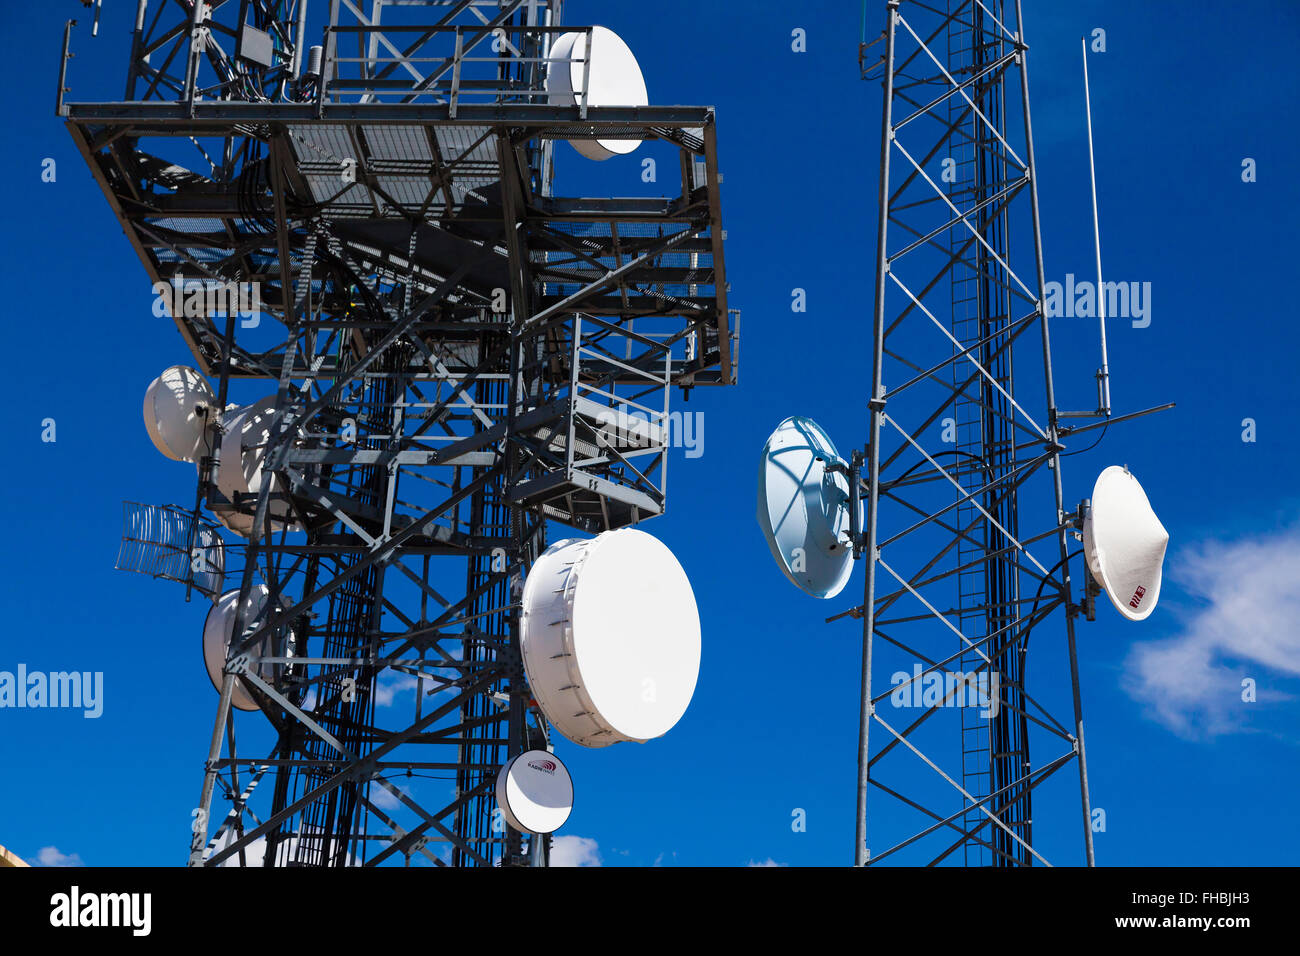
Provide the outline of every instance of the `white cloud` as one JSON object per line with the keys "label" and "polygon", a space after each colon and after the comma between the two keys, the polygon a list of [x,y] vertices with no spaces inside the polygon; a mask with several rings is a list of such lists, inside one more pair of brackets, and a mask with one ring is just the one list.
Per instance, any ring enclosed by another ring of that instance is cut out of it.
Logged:
{"label": "white cloud", "polygon": [[419,683],[415,677],[401,672],[384,672],[375,685],[375,704],[379,707],[389,707],[415,689]]}
{"label": "white cloud", "polygon": [[[236,868],[246,865],[251,868],[263,866],[267,847],[267,841],[265,835],[255,839],[244,848],[244,854],[247,864],[241,864],[239,853],[233,854],[221,862],[220,866]],[[232,844],[237,839],[234,829],[226,831],[215,847],[214,852],[219,852]],[[297,840],[296,836],[290,836],[287,842],[288,850],[284,851],[285,843],[281,843],[282,852],[293,853],[297,845]]]}
{"label": "white cloud", "polygon": [[1126,691],[1149,708],[1152,717],[1186,738],[1243,731],[1251,704],[1242,701],[1243,678],[1256,680],[1258,701],[1287,699],[1286,693],[1268,689],[1269,678],[1300,676],[1300,540],[1299,526],[1232,542],[1210,542],[1188,549],[1171,567],[1171,577],[1186,591],[1203,599],[1204,605],[1189,615],[1178,637],[1135,644],[1127,661]]}
{"label": "white cloud", "polygon": [[[267,843],[266,836],[260,836],[243,848],[247,867],[252,868],[264,866]],[[299,842],[297,835],[290,835],[287,840],[281,840],[278,844],[277,857],[280,865],[293,858],[296,853]],[[240,855],[236,852],[221,862],[220,867],[241,868]],[[214,852],[223,850],[235,841],[235,833],[231,830],[226,833],[218,844]],[[359,866],[360,864],[354,854],[349,861],[349,866]]]}
{"label": "white cloud", "polygon": [[591,838],[576,836],[561,836],[553,839],[550,854],[550,865],[556,867],[598,867],[603,865],[597,841]]}
{"label": "white cloud", "polygon": [[[385,811],[392,812],[404,806],[399,797],[377,781],[372,783],[369,791],[369,800],[376,806]],[[412,791],[393,785],[400,793],[410,796]]]}
{"label": "white cloud", "polygon": [[769,857],[765,861],[757,862],[751,859],[747,865],[749,867],[780,867],[786,865],[777,862],[773,858]]}
{"label": "white cloud", "polygon": [[[414,700],[413,692],[418,688],[421,693],[427,693],[434,684],[432,677],[436,676],[449,680],[454,680],[461,676],[449,668],[436,668],[418,677],[400,671],[386,671],[381,674],[375,686],[375,706],[386,707]],[[430,686],[424,687],[427,682]]]}
{"label": "white cloud", "polygon": [[34,862],[34,866],[49,867],[80,867],[85,865],[77,853],[65,854],[52,845],[40,849]]}

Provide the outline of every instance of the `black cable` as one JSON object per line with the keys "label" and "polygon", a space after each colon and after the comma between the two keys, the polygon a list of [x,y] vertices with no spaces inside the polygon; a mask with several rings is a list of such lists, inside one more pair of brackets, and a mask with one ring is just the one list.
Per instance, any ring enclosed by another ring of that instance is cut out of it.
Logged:
{"label": "black cable", "polygon": [[[1083,554],[1083,548],[1071,553],[1067,553],[1066,557],[1057,562],[1043,577],[1038,588],[1031,611],[1028,616],[1031,621],[1036,612],[1042,595],[1043,588],[1047,582],[1052,579],[1052,575],[1067,562],[1073,558]],[[1027,636],[1024,645],[1027,651]]]}
{"label": "black cable", "polygon": [[1102,428],[1098,439],[1086,448],[1075,450],[1076,451],[1062,453],[1059,457],[1067,457],[1078,454],[1084,453],[1091,450],[1097,446],[1104,437],[1111,421],[1107,419]]}

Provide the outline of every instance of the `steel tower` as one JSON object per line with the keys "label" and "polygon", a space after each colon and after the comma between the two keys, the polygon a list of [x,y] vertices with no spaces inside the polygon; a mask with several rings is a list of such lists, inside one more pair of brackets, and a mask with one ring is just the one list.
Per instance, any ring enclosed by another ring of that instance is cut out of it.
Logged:
{"label": "steel tower", "polygon": [[[188,851],[191,866],[247,859],[264,844],[265,865],[374,865],[422,854],[439,865],[545,864],[550,840],[526,839],[493,814],[495,772],[514,753],[548,744],[550,730],[527,690],[517,645],[520,584],[553,522],[591,534],[662,514],[673,389],[734,383],[737,333],[727,302],[712,108],[589,106],[585,84],[571,107],[551,104],[543,87],[549,47],[563,31],[558,0],[329,0],[252,0],[213,4],[139,0],[123,100],[65,103],[70,27],[65,32],[57,108],[152,281],[184,292],[233,284],[258,288],[264,316],[257,328],[204,308],[170,310],[197,369],[216,380],[222,409],[232,388],[259,381],[274,396],[271,435],[262,452],[261,492],[228,500],[219,490],[221,423],[211,420],[194,509],[129,509],[125,566],[178,578],[214,598],[213,567],[241,594]],[[556,195],[554,164],[587,162],[556,141],[599,138],[659,141],[675,152],[668,199]],[[256,752],[236,737],[232,696],[238,674],[254,690],[253,739],[270,724],[270,744]],[[217,546],[202,511],[252,522],[252,533]],[[401,777],[443,777],[448,795],[415,799]],[[410,707],[377,711],[378,695],[414,685]],[[610,427],[628,410],[658,428]],[[247,599],[258,584],[271,592],[261,613]],[[206,571],[184,571],[197,540]]]}
{"label": "steel tower", "polygon": [[[862,44],[862,76],[883,83],[883,99],[869,443],[854,461],[861,474],[867,521],[859,543],[868,560],[864,604],[850,613],[864,620],[856,862],[861,865],[887,860],[1005,866],[1046,864],[1033,839],[1035,789],[1072,762],[1077,763],[1086,862],[1093,864],[1093,846],[1076,653],[1072,539],[1077,517],[1065,508],[1061,469],[1065,436],[1104,424],[1108,408],[1076,414],[1099,420],[1071,429],[1057,403],[1043,296],[1044,276],[1024,34],[1019,0],[949,0],[940,4],[886,0],[887,26],[877,41]],[[1035,693],[1028,679],[1031,645],[1057,672],[1035,671]],[[1071,717],[1057,719],[1064,697],[1064,670],[1068,670]],[[1065,652],[1055,659],[1063,624]]]}

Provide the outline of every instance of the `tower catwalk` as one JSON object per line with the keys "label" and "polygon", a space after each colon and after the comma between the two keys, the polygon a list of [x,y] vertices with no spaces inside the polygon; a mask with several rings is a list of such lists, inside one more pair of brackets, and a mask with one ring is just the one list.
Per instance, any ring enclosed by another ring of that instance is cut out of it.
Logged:
{"label": "tower catwalk", "polygon": [[[189,864],[374,865],[423,857],[437,865],[545,865],[550,840],[515,832],[495,809],[496,772],[512,755],[549,744],[551,731],[526,685],[518,644],[520,585],[554,523],[592,535],[662,514],[672,390],[733,383],[737,335],[727,306],[714,119],[711,107],[602,106],[577,87],[573,105],[557,104],[544,88],[550,46],[566,31],[591,39],[592,27],[561,27],[560,0],[329,0],[257,0],[217,5],[139,1],[123,101],[67,103],[61,75],[58,110],[155,287],[174,290],[188,305],[168,310],[199,372],[215,381],[221,410],[239,389],[267,397],[264,417],[233,437],[216,415],[208,423],[194,518],[202,508],[242,534],[224,533],[224,545],[190,533],[239,597],[196,809]],[[595,140],[652,140],[674,157],[658,166],[667,198],[556,195],[554,164],[589,162],[558,142]],[[190,305],[190,293],[226,287],[257,290],[260,319]],[[223,493],[233,454],[259,467],[248,493]],[[658,427],[638,431],[608,427],[630,410]],[[239,716],[241,695],[251,697],[252,715]]]}

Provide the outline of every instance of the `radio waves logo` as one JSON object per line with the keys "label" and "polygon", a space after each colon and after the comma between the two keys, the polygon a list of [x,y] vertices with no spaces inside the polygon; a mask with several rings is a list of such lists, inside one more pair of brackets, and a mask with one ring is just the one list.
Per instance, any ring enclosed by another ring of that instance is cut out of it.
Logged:
{"label": "radio waves logo", "polygon": [[554,775],[557,766],[553,761],[541,759],[543,760],[537,760],[529,761],[527,765],[529,767],[546,773],[549,775]]}

